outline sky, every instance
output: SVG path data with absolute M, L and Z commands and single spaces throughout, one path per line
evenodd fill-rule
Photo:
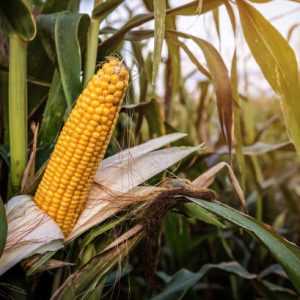
M 181 16 L 177 17 L 177 29 L 210 41 L 220 52 L 229 70 L 234 49 L 234 38 L 231 27 L 230 21 L 225 8 L 221 6 L 219 12 L 220 17 L 221 41 L 219 41 L 212 17 L 211 12 L 201 16 Z M 286 0 L 275 0 L 268 3 L 258 4 L 252 3 L 273 25 L 285 37 L 287 37 L 288 32 L 293 25 L 300 22 L 300 4 Z M 239 74 L 242 76 L 246 66 L 250 84 L 250 88 L 248 92 L 252 97 L 265 96 L 272 96 L 273 92 L 263 77 L 260 70 L 255 61 L 251 56 L 242 34 L 238 34 L 237 42 L 237 48 L 239 60 Z M 110 17 L 115 27 L 122 26 L 122 18 L 126 19 L 126 10 L 120 6 Z M 300 26 L 293 34 L 290 43 L 293 48 L 298 55 L 298 62 L 300 57 Z M 194 65 L 190 62 L 188 57 L 181 51 L 183 74 L 188 74 L 195 69 Z M 131 0 L 125 2 L 136 14 L 145 12 L 144 8 L 140 0 Z M 200 62 L 205 63 L 203 55 L 197 45 L 190 41 L 186 41 L 187 45 Z M 192 89 L 196 89 L 196 79 L 201 80 L 206 78 L 198 72 L 185 83 Z M 93 0 L 84 0 L 81 6 L 81 12 L 90 13 L 93 6 Z M 171 7 L 179 6 L 189 2 L 189 0 L 170 0 Z M 155 27 L 153 22 L 149 22 L 142 26 L 143 29 Z M 245 85 L 242 79 L 239 88 L 242 93 L 245 91 Z M 153 51 L 153 43 L 150 42 L 147 51 Z M 163 55 L 166 55 L 166 48 L 164 44 Z M 128 53 L 130 53 L 130 46 L 124 46 L 128 48 Z

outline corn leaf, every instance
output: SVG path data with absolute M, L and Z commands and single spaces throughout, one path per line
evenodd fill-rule
M 236 155 L 241 176 L 242 188 L 245 189 L 246 179 L 246 165 L 245 158 L 243 152 L 243 142 L 242 135 L 241 120 L 242 114 L 241 109 L 239 105 L 240 102 L 238 88 L 238 82 L 237 59 L 237 55 L 235 50 L 232 61 L 231 70 L 231 80 L 232 84 L 233 96 L 235 101 L 233 107 L 234 132 L 235 144 Z M 234 26 L 233 22 L 231 26 Z
M 236 210 L 220 203 L 215 203 L 193 198 L 187 198 L 192 202 L 220 217 L 244 229 L 253 236 L 270 251 L 273 256 L 281 265 L 288 275 L 298 292 L 300 292 L 300 250 L 296 245 L 289 242 L 270 228 L 270 226 L 260 222 L 255 219 Z
M 156 99 L 152 99 L 147 106 L 147 107 L 144 106 L 145 110 L 144 108 L 143 114 L 144 114 L 148 124 L 150 138 L 153 138 L 161 136 L 165 134 L 164 119 L 164 113 L 162 104 L 157 100 Z
M 86 33 L 89 23 L 89 17 L 86 15 L 73 14 L 65 12 L 67 13 L 62 13 L 57 16 L 55 27 L 55 40 L 58 62 L 63 88 L 68 105 L 69 109 L 70 108 L 82 90 L 82 86 L 80 78 L 81 66 L 81 58 L 79 36 Z
M 51 299 L 73 299 L 80 296 L 80 299 L 90 299 L 90 295 L 97 289 L 98 289 L 108 272 L 120 262 L 123 257 L 141 240 L 143 233 L 140 226 L 137 225 L 126 232 L 109 245 L 103 252 L 95 256 L 81 268 L 75 272 L 71 274 L 55 292 Z
M 258 3 L 266 3 L 274 0 L 250 0 L 251 2 Z
M 67 7 L 67 10 L 74 13 L 78 13 L 80 8 L 80 4 L 81 0 L 70 0 Z
M 297 24 L 293 24 L 289 30 L 287 36 L 287 41 L 289 42 L 293 35 L 293 34 L 296 30 L 297 29 L 299 28 L 300 24 L 300 23 L 295 23 Z
M 188 221 L 185 217 L 177 214 L 177 213 L 170 211 L 164 218 L 162 224 L 164 235 L 168 249 L 172 254 L 172 260 L 175 268 L 180 268 L 188 259 L 189 254 L 191 250 L 191 236 Z
M 148 80 L 147 73 L 145 67 L 145 63 L 144 58 L 142 52 L 142 45 L 139 43 L 133 42 L 131 43 L 134 55 L 138 65 L 139 79 L 140 94 L 139 103 L 145 102 L 148 88 Z
M 100 23 L 101 22 L 112 12 L 121 4 L 125 1 L 123 0 L 107 0 L 107 1 L 100 3 L 97 5 L 95 7 L 92 12 L 92 16 L 93 18 L 100 19 Z
M 164 37 L 165 28 L 166 8 L 166 1 L 156 0 L 154 0 L 154 18 L 155 22 L 154 33 L 154 48 L 153 61 L 152 80 L 152 84 L 155 85 L 159 66 L 161 61 L 161 56 Z
M 38 35 L 41 41 L 41 43 L 49 59 L 53 66 L 57 66 L 58 65 L 56 52 L 55 45 L 55 24 L 58 14 L 42 14 L 37 17 Z
M 167 284 L 164 289 L 161 293 L 151 298 L 151 300 L 162 300 L 181 299 L 189 288 L 193 286 L 198 282 L 203 279 L 205 275 L 212 271 L 221 271 L 233 274 L 245 279 L 251 280 L 256 278 L 256 275 L 248 272 L 245 268 L 235 261 L 229 262 L 223 262 L 219 264 L 206 264 L 197 272 L 192 272 L 188 270 L 184 269 L 181 270 L 171 277 L 163 277 L 167 279 Z
M 171 38 L 166 39 L 182 48 L 187 55 L 194 64 L 198 70 L 200 72 L 204 75 L 209 78 L 211 78 L 210 74 L 209 73 L 206 69 L 199 61 L 194 55 L 192 52 L 185 43 L 175 39 Z
M 42 148 L 53 146 L 62 126 L 63 117 L 66 111 L 67 105 L 66 107 L 66 102 L 63 90 L 62 85 L 58 71 L 56 70 L 54 73 L 50 90 L 48 98 L 44 112 L 40 130 L 39 133 L 39 147 L 44 147 Z
M 182 32 L 166 30 L 166 37 L 170 37 L 175 36 L 181 37 L 193 40 L 201 49 L 205 57 L 210 73 L 213 82 L 215 86 L 219 119 L 220 124 L 228 145 L 229 153 L 231 153 L 232 141 L 232 137 L 231 133 L 232 129 L 232 115 L 233 97 L 231 83 L 226 66 L 222 58 L 218 52 L 211 44 L 206 41 L 194 36 Z
M 87 29 L 89 25 L 89 19 L 88 15 L 65 12 L 45 15 L 40 15 L 37 19 L 39 30 L 39 35 L 44 48 L 50 60 L 54 66 L 58 65 L 63 88 L 68 106 L 68 108 L 71 108 L 75 100 L 82 90 L 82 86 L 80 78 L 81 66 L 81 49 L 84 45 L 86 36 Z M 64 38 L 66 33 L 68 35 L 68 39 Z
M 6 145 L 0 145 L 0 155 L 5 162 L 8 167 L 10 166 L 9 153 L 9 147 Z
M 134 16 L 133 18 L 120 29 L 114 33 L 111 37 L 107 39 L 103 42 L 99 44 L 98 53 L 100 53 L 100 57 L 98 59 L 102 58 L 114 51 L 119 46 L 127 32 L 134 28 L 154 19 L 154 13 L 149 13 L 147 14 L 143 14 Z M 169 9 L 166 11 L 166 15 L 194 15 L 197 13 L 196 10 L 198 4 L 197 1 L 194 1 L 175 8 Z M 223 4 L 223 1 L 219 0 L 212 0 L 210 1 L 203 1 L 202 13 L 205 13 Z
M 4 23 L 8 30 L 8 31 L 17 33 L 21 38 L 27 41 L 34 39 L 36 32 L 36 26 L 35 21 L 32 15 L 29 7 L 27 6 L 26 1 L 22 0 L 12 0 L 8 1 L 2 1 L 0 8 L 0 15 L 1 19 Z
M 39 133 L 39 138 L 38 140 L 39 144 L 36 164 L 37 170 L 44 165 L 53 149 L 56 140 L 62 127 L 63 121 L 64 116 L 66 115 L 67 105 L 61 81 L 59 73 L 57 68 L 54 73 L 48 97 L 44 111 L 41 123 L 41 127 Z
M 200 72 L 212 79 L 216 89 L 217 103 L 218 112 L 220 124 L 228 145 L 229 153 L 231 153 L 232 141 L 232 128 L 233 118 L 232 114 L 233 108 L 233 94 L 230 80 L 226 66 L 222 58 L 216 49 L 211 44 L 206 41 L 194 36 L 181 32 L 169 30 L 166 30 L 165 35 L 167 39 L 171 40 L 183 48 Z M 180 41 L 176 41 L 177 37 L 187 38 L 192 40 L 200 47 L 203 52 L 207 62 L 210 73 L 199 63 L 191 52 Z M 143 31 L 130 32 L 127 37 L 128 38 L 136 40 L 142 40 L 149 37 L 154 32 L 149 30 L 148 29 L 146 37 Z
M 243 1 L 237 0 L 239 12 L 244 34 L 247 42 L 255 59 L 260 67 L 266 79 L 277 94 L 281 97 L 283 110 L 287 127 L 290 137 L 296 148 L 298 155 L 300 155 L 300 106 L 299 102 L 300 88 L 297 63 L 295 53 L 285 39 L 281 35 L 255 8 Z
M 244 155 L 251 156 L 261 155 L 266 154 L 270 152 L 277 151 L 291 151 L 291 152 L 295 151 L 294 145 L 289 141 L 288 141 L 276 144 L 270 144 L 262 142 L 258 142 L 254 144 L 248 146 L 244 146 L 242 149 Z M 220 154 L 224 154 L 228 153 L 228 150 L 224 147 L 219 147 L 221 148 L 217 149 L 216 153 Z M 234 148 L 232 152 L 235 154 L 238 150 Z
M 198 0 L 198 3 L 197 10 L 196 10 L 199 15 L 202 11 L 203 5 L 203 0 Z
M 6 242 L 7 234 L 7 222 L 5 208 L 1 198 L 1 195 L 0 198 L 0 259 L 4 250 Z
M 169 72 L 171 73 L 170 76 L 170 81 L 169 85 L 171 90 L 171 96 L 176 96 L 179 91 L 180 80 L 181 76 L 180 55 L 179 46 L 169 40 L 166 40 L 167 45 L 168 49 L 168 58 L 170 61 L 170 68 Z M 176 30 L 176 15 L 169 15 L 167 16 L 166 17 L 166 29 Z M 167 95 L 165 95 L 165 98 L 167 98 Z M 167 90 L 166 93 L 168 92 Z
M 66 10 L 67 10 L 70 0 L 47 0 L 44 5 L 43 8 L 42 13 L 45 14 L 50 14 L 60 12 Z
M 220 9 L 216 8 L 212 10 L 213 16 L 213 18 L 215 26 L 219 41 L 220 44 L 221 42 L 220 26 L 219 10 Z
M 261 142 L 258 142 L 252 145 L 247 146 L 243 147 L 243 151 L 245 155 L 260 155 L 268 153 L 274 151 L 279 151 L 277 150 L 286 151 L 295 151 L 295 150 L 292 143 L 288 141 L 286 142 L 284 142 L 276 144 L 269 144 Z
M 212 214 L 206 210 L 198 206 L 193 203 L 187 203 L 180 208 L 181 211 L 186 215 L 191 218 L 193 218 L 197 220 L 199 220 L 217 227 L 223 229 L 227 227 L 219 221 L 216 216 Z

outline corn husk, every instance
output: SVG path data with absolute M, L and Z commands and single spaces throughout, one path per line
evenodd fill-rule
M 0 275 L 22 260 L 34 254 L 57 250 L 63 247 L 63 242 L 70 241 L 94 226 L 100 223 L 120 210 L 124 208 L 124 205 L 117 205 L 113 201 L 117 195 L 121 195 L 131 190 L 152 177 L 176 163 L 190 154 L 200 149 L 202 146 L 192 147 L 172 147 L 160 150 L 156 150 L 185 136 L 185 134 L 179 133 L 175 133 L 151 140 L 143 144 L 121 152 L 104 160 L 99 168 L 87 202 L 85 208 L 71 234 L 65 239 L 60 229 L 55 222 L 36 206 L 31 196 L 26 195 L 22 195 L 12 198 L 6 205 L 6 211 L 8 223 L 8 235 L 5 249 L 0 259 Z M 125 205 L 131 205 L 130 200 Z M 136 197 L 132 197 L 133 202 Z
M 63 247 L 63 243 L 64 237 L 60 229 L 54 221 L 50 217 L 37 207 L 33 201 L 31 196 L 25 195 L 21 195 L 13 198 L 6 204 L 6 210 L 8 226 L 7 240 L 4 252 L 0 260 L 0 275 L 5 272 L 21 260 L 31 255 L 38 253 L 43 253 L 47 251 L 52 251 L 57 250 Z

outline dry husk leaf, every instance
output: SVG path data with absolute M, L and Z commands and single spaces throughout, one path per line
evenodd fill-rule
M 8 232 L 6 246 L 3 254 L 0 259 L 0 275 L 22 260 L 34 254 L 57 250 L 63 247 L 63 242 L 68 242 L 94 226 L 100 223 L 120 210 L 124 208 L 124 205 L 117 206 L 113 203 L 112 199 L 118 195 L 126 194 L 135 187 L 176 163 L 190 154 L 200 149 L 202 146 L 192 147 L 173 147 L 161 150 L 155 150 L 164 146 L 185 136 L 185 134 L 179 133 L 175 133 L 151 140 L 141 145 L 122 151 L 115 155 L 104 160 L 97 172 L 86 206 L 75 227 L 69 236 L 65 239 L 60 229 L 52 219 L 36 206 L 31 196 L 26 195 L 22 195 L 12 198 L 6 205 L 6 209 L 8 224 Z M 125 205 L 130 205 L 131 201 L 127 201 Z M 136 198 L 132 197 L 132 204 Z

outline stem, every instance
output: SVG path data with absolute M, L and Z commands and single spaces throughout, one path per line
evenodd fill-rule
M 1 114 L 2 119 L 2 121 L 1 119 L 2 125 L 3 135 L 1 141 L 4 144 L 9 144 L 9 133 L 8 114 L 8 74 L 4 73 L 5 72 L 0 72 L 0 102 L 2 106 L 0 110 L 1 110 L 2 116 Z
M 51 295 L 53 295 L 57 290 L 61 284 L 62 276 L 63 272 L 63 268 L 59 268 L 61 269 L 57 269 L 55 273 L 52 285 Z
M 27 89 L 26 74 L 27 70 L 26 55 L 27 53 L 26 48 L 27 44 L 19 38 L 17 34 L 12 33 L 9 38 L 10 49 L 9 64 L 9 126 L 10 144 L 11 174 L 11 178 L 12 192 L 14 193 L 18 192 L 20 186 L 23 173 L 25 168 L 26 162 L 27 136 Z
M 238 288 L 237 283 L 237 279 L 234 275 L 230 275 L 230 281 L 232 293 L 232 296 L 234 300 L 238 300 L 239 298 Z
M 262 222 L 263 220 L 263 197 L 260 191 L 258 193 L 257 200 L 256 217 L 257 220 Z
M 84 73 L 84 86 L 85 86 L 93 75 L 94 75 L 97 57 L 98 43 L 99 28 L 100 24 L 100 19 L 98 19 L 92 18 L 91 21 L 88 32 L 87 42 L 86 57 Z

